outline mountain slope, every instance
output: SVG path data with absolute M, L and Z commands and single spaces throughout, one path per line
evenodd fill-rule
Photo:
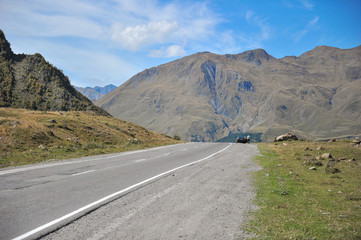
M 15 54 L 11 50 L 9 42 L 5 38 L 4 34 L 0 29 L 0 107 L 4 107 L 25 108 L 35 110 L 39 110 L 66 111 L 70 110 L 85 111 L 94 111 L 102 115 L 109 115 L 106 111 L 96 106 L 88 99 L 81 94 L 72 87 L 68 78 L 58 69 L 50 64 L 38 53 L 33 55 Z
M 146 129 L 138 125 L 108 116 L 102 116 L 86 111 L 48 112 L 9 108 L 0 108 L 0 168 L 39 162 L 51 159 L 64 159 L 92 155 L 142 149 L 152 147 L 178 143 L 180 142 L 163 135 Z
M 117 86 L 111 84 L 103 87 L 96 86 L 95 88 L 89 87 L 82 88 L 84 87 L 78 87 L 74 86 L 76 90 L 91 100 L 98 100 L 101 98 L 105 95 L 117 88 Z
M 232 133 L 250 131 L 264 133 L 263 139 L 268 140 L 281 133 L 292 131 L 303 137 L 329 138 L 337 136 L 356 135 L 361 133 L 361 63 L 361 46 L 346 50 L 323 46 L 316 48 L 297 57 L 274 58 L 261 48 L 234 55 L 218 55 L 206 52 L 192 55 L 139 73 L 115 90 L 95 103 L 109 112 L 114 116 L 134 122 L 150 129 L 171 135 L 178 134 L 183 139 L 194 141 L 212 141 L 227 136 Z

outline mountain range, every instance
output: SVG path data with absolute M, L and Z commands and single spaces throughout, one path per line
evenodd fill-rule
M 96 86 L 94 87 L 78 87 L 74 86 L 75 88 L 75 89 L 88 98 L 93 101 L 98 100 L 104 96 L 105 95 L 117 88 L 118 87 L 112 84 L 110 84 L 103 87 Z
M 198 53 L 140 72 L 119 87 L 95 103 L 116 117 L 137 123 L 149 129 L 171 135 L 177 134 L 183 139 L 191 141 L 213 141 L 235 133 L 244 132 L 262 133 L 262 140 L 270 140 L 281 133 L 292 132 L 303 138 L 322 139 L 360 135 L 361 127 L 361 46 L 350 49 L 341 49 L 325 46 L 319 46 L 299 56 L 288 56 L 279 59 L 275 58 L 262 49 L 257 49 L 235 54 L 219 55 L 207 52 Z
M 58 69 L 45 60 L 41 54 L 37 53 L 33 55 L 21 54 L 14 54 L 11 49 L 10 44 L 6 39 L 2 30 L 0 30 L 0 107 L 24 108 L 28 109 L 46 111 L 68 111 L 72 110 L 79 111 L 92 111 L 100 115 L 109 115 L 106 111 L 96 106 L 87 98 L 80 93 L 70 84 L 70 80 L 64 75 L 62 71 Z

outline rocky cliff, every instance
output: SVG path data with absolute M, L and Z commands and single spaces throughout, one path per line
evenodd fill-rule
M 68 78 L 64 75 L 62 71 L 58 69 L 49 63 L 38 53 L 33 55 L 19 54 L 14 54 L 11 49 L 10 44 L 6 39 L 4 34 L 0 29 L 0 107 L 6 107 L 23 108 L 35 110 L 68 111 L 68 110 L 87 111 L 93 111 L 101 115 L 109 115 L 106 111 L 96 106 L 88 99 L 81 94 L 72 87 Z

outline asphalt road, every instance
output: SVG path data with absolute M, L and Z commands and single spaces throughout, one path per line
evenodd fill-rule
M 257 151 L 255 146 L 248 145 L 216 143 L 188 143 L 138 151 L 89 157 L 46 164 L 42 164 L 10 169 L 4 169 L 0 171 L 0 239 L 34 239 L 42 236 L 74 221 L 105 209 L 109 212 L 114 211 L 108 207 L 120 199 L 135 192 L 139 192 L 145 186 L 150 186 L 162 181 L 176 172 L 180 172 L 205 162 L 210 162 L 217 158 L 222 162 L 222 154 L 226 154 L 228 161 L 232 161 L 232 157 L 237 157 L 241 153 L 249 160 Z M 60 239 L 72 239 L 83 238 L 85 234 L 76 236 L 70 235 L 60 237 Z M 94 224 L 87 222 L 88 227 Z M 167 189 L 174 188 L 168 185 Z M 158 188 L 164 188 L 164 184 Z M 142 195 L 135 198 L 140 199 Z M 144 198 L 149 198 L 145 194 Z

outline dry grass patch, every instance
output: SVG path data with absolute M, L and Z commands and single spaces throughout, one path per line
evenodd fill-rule
M 134 150 L 164 145 L 179 143 L 179 142 L 165 135 L 154 132 L 137 125 L 111 117 L 97 115 L 92 112 L 51 112 L 31 111 L 22 109 L 0 108 L 0 167 L 6 167 L 41 162 L 47 160 L 54 160 L 100 154 Z

